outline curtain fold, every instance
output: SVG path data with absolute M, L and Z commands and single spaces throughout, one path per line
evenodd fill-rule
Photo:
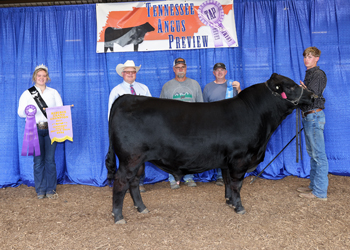
M 326 112 L 325 140 L 330 173 L 350 176 L 350 171 L 348 167 L 350 139 L 346 135 L 349 128 L 348 115 L 348 106 L 343 104 L 349 95 L 350 21 L 350 3 L 338 0 L 264 0 L 234 0 L 235 20 L 239 47 L 193 50 L 181 50 L 148 52 L 96 53 L 96 12 L 95 5 L 80 5 L 18 8 L 0 8 L 0 87 L 2 94 L 0 105 L 3 119 L 0 134 L 0 187 L 15 186 L 22 184 L 33 186 L 33 158 L 20 156 L 22 145 L 25 120 L 17 116 L 17 108 L 20 95 L 33 84 L 31 78 L 35 67 L 42 63 L 48 66 L 50 76 L 52 80 L 49 86 L 58 90 L 65 105 L 72 105 L 73 142 L 58 143 L 56 154 L 58 180 L 60 184 L 79 184 L 99 186 L 105 186 L 107 173 L 104 162 L 108 147 L 108 134 L 107 111 L 109 92 L 123 80 L 115 71 L 117 64 L 133 59 L 141 68 L 137 75 L 137 81 L 147 84 L 153 97 L 159 97 L 163 84 L 174 77 L 172 66 L 173 60 L 178 57 L 186 58 L 188 67 L 187 76 L 198 81 L 203 89 L 206 84 L 214 80 L 212 68 L 215 63 L 222 62 L 226 64 L 228 71 L 227 78 L 239 81 L 243 89 L 257 83 L 265 82 L 275 72 L 286 76 L 298 83 L 304 78 L 305 72 L 302 54 L 305 47 L 316 46 L 323 52 L 318 64 L 326 73 L 329 80 L 324 95 L 326 99 Z M 262 173 L 262 178 L 279 179 L 292 174 L 307 179 L 309 172 L 309 160 L 302 135 L 303 160 L 295 163 L 295 141 Z M 269 141 L 264 160 L 252 174 L 255 175 L 265 167 L 295 135 L 295 111 L 278 128 Z M 147 162 L 145 183 L 153 183 L 166 180 L 168 174 Z M 208 182 L 215 179 L 214 170 L 196 175 L 196 181 Z

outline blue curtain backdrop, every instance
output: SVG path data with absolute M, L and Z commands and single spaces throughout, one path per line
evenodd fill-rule
M 350 43 L 350 2 L 338 0 L 298 0 L 290 1 L 234 0 L 234 7 L 239 47 L 182 51 L 138 52 L 96 54 L 97 37 L 95 5 L 56 6 L 48 7 L 0 8 L 0 80 L 1 98 L 0 105 L 2 117 L 0 133 L 0 187 L 15 186 L 22 184 L 33 186 L 33 158 L 20 156 L 25 121 L 17 116 L 17 108 L 20 95 L 32 85 L 31 78 L 35 66 L 43 63 L 48 66 L 52 82 L 48 85 L 58 90 L 66 105 L 75 104 L 72 109 L 74 142 L 67 141 L 57 145 L 56 158 L 59 184 L 81 184 L 99 186 L 105 186 L 107 173 L 104 163 L 105 156 L 108 148 L 108 134 L 107 113 L 108 97 L 111 89 L 123 80 L 115 71 L 116 65 L 132 59 L 137 65 L 142 64 L 137 80 L 149 86 L 151 93 L 154 97 L 159 97 L 163 84 L 174 77 L 172 62 L 177 57 L 184 57 L 188 62 L 188 77 L 198 80 L 202 88 L 213 79 L 212 68 L 217 61 L 227 64 L 229 78 L 240 81 L 243 89 L 253 84 L 266 81 L 273 72 L 288 76 L 297 82 L 304 79 L 305 71 L 302 54 L 305 47 L 316 46 L 323 52 L 318 65 L 327 73 L 328 83 L 324 95 L 326 99 L 326 114 L 325 141 L 330 173 L 338 175 L 350 175 L 349 160 L 349 109 L 345 102 L 350 93 L 349 83 Z M 307 178 L 310 168 L 303 137 L 302 146 L 304 158 L 299 163 L 295 162 L 295 141 L 267 168 L 262 177 L 270 179 L 279 179 L 289 175 Z M 295 111 L 279 127 L 272 137 L 268 145 L 265 159 L 253 174 L 260 172 L 295 135 Z M 146 184 L 167 180 L 167 174 L 150 164 L 146 166 Z M 212 181 L 215 177 L 212 171 L 197 175 L 197 181 Z

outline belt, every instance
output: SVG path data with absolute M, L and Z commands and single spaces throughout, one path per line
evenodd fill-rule
M 37 128 L 42 130 L 43 129 L 48 129 L 48 123 L 46 122 L 41 122 L 37 123 Z
M 319 108 L 315 110 L 312 110 L 305 112 L 302 113 L 302 117 L 304 118 L 309 114 L 319 112 L 323 110 Z

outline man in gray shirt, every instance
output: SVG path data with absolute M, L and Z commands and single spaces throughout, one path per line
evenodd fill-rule
M 175 74 L 175 78 L 165 83 L 160 94 L 160 98 L 177 100 L 189 102 L 203 102 L 203 100 L 201 88 L 198 82 L 190 78 L 187 78 L 186 75 L 187 68 L 186 61 L 182 58 L 178 58 L 174 60 L 173 66 L 173 70 Z M 193 179 L 193 174 L 188 174 L 183 177 L 185 184 L 191 187 L 196 187 L 196 184 Z M 170 183 L 171 189 L 175 189 L 180 188 L 180 183 L 175 181 L 174 176 L 170 174 L 168 179 Z
M 240 84 L 238 81 L 234 81 L 228 80 L 225 79 L 227 72 L 225 64 L 221 63 L 216 63 L 213 68 L 213 73 L 215 77 L 215 80 L 211 82 L 206 85 L 203 91 L 203 98 L 204 102 L 212 102 L 219 101 L 224 99 L 233 97 L 235 96 L 241 91 Z M 222 172 L 220 168 L 216 168 L 216 172 L 217 170 L 216 185 L 223 186 L 224 184 L 222 174 Z M 227 82 L 232 82 L 233 91 L 232 95 L 229 96 L 226 94 L 227 90 Z

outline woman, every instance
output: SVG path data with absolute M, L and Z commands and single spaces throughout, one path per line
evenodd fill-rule
M 43 64 L 36 67 L 32 77 L 32 80 L 35 86 L 23 92 L 19 100 L 18 115 L 23 118 L 26 118 L 25 109 L 27 105 L 33 105 L 36 107 L 37 111 L 35 115 L 35 119 L 37 126 L 41 155 L 37 156 L 34 155 L 34 177 L 35 189 L 39 200 L 46 197 L 51 198 L 57 198 L 56 190 L 57 182 L 57 176 L 55 160 L 55 151 L 57 142 L 52 143 L 49 136 L 47 119 L 45 110 L 40 110 L 39 105 L 46 107 L 54 107 L 63 105 L 61 97 L 55 89 L 45 86 L 51 80 L 48 73 L 48 68 Z

